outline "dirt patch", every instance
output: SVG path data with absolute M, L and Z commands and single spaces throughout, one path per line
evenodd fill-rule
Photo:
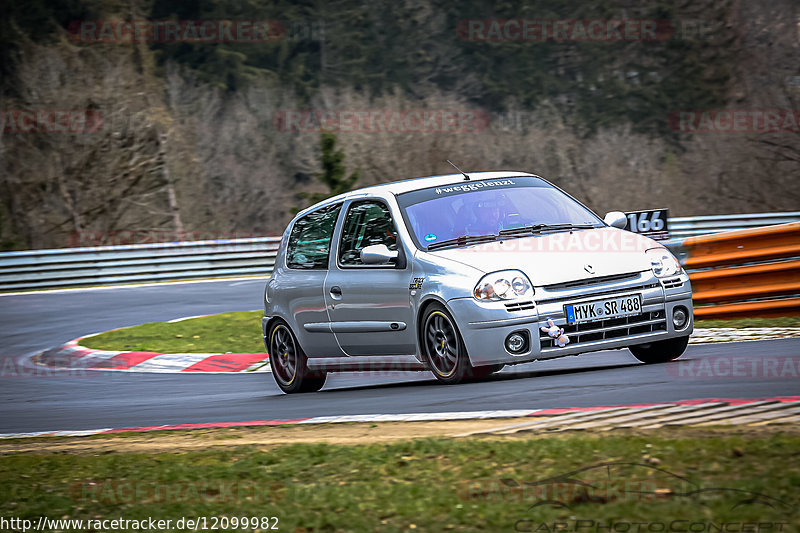
M 297 443 L 323 443 L 352 445 L 380 443 L 431 437 L 454 437 L 468 432 L 488 430 L 516 423 L 533 421 L 533 417 L 512 419 L 470 420 L 423 422 L 406 422 L 319 424 L 189 430 L 159 431 L 143 433 L 127 433 L 81 437 L 49 437 L 14 439 L 0 442 L 0 454 L 35 453 L 73 453 L 82 454 L 115 453 L 154 453 L 192 451 L 217 447 L 240 446 L 255 446 L 262 449 Z M 653 430 L 571 431 L 524 433 L 505 436 L 484 434 L 467 437 L 473 439 L 507 439 L 511 440 L 567 437 L 579 434 L 618 435 L 656 435 L 663 438 L 704 437 L 740 435 L 761 439 L 776 434 L 800 435 L 800 424 L 775 424 L 763 426 L 729 426 L 694 428 L 674 427 Z
M 368 444 L 427 437 L 449 437 L 471 431 L 486 430 L 506 424 L 531 420 L 531 418 L 511 419 L 470 420 L 419 422 L 312 424 L 211 429 L 158 431 L 142 433 L 131 433 L 77 437 L 50 437 L 15 439 L 8 441 L 0 441 L 0 454 L 35 452 L 108 453 L 117 452 L 143 453 L 202 449 L 217 446 L 255 445 L 261 447 L 298 443 Z

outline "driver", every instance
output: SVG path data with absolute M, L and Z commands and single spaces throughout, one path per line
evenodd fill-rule
M 469 235 L 498 234 L 503 228 L 503 219 L 500 204 L 497 199 L 479 200 L 473 207 L 473 220 L 467 227 Z

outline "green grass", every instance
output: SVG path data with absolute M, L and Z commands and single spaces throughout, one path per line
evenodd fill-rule
M 262 343 L 261 322 L 263 311 L 232 312 L 192 319 L 174 323 L 155 322 L 107 332 L 87 339 L 81 343 L 88 348 L 107 350 L 156 352 L 221 353 L 260 353 L 265 351 Z M 741 328 L 750 327 L 800 327 L 800 317 L 783 317 L 771 319 L 706 320 L 696 322 L 695 327 L 702 328 L 725 327 Z
M 589 434 L 518 440 L 464 440 L 426 439 L 390 444 L 349 446 L 322 444 L 296 444 L 265 450 L 240 445 L 202 451 L 143 454 L 102 452 L 98 454 L 32 453 L 0 456 L 0 513 L 6 517 L 34 518 L 40 516 L 82 518 L 171 519 L 194 516 L 278 516 L 281 531 L 513 531 L 516 524 L 537 529 L 542 522 L 592 520 L 596 523 L 689 520 L 696 522 L 784 522 L 783 531 L 796 531 L 800 498 L 800 437 L 778 434 L 755 439 L 752 435 L 720 435 L 674 438 L 668 431 L 645 436 Z M 592 501 L 582 501 L 573 484 L 549 485 L 533 489 L 531 483 L 585 467 L 610 462 L 644 463 L 647 457 L 661 469 L 687 478 L 680 483 L 655 469 L 642 466 L 613 466 L 574 476 L 599 487 Z M 690 497 L 641 495 L 635 491 L 657 488 L 670 488 L 677 492 L 693 488 L 721 488 L 756 492 L 786 502 L 771 507 L 756 503 L 741 504 L 748 495 L 731 491 L 713 491 Z M 531 507 L 545 499 L 564 501 L 569 509 L 550 504 Z M 217 488 L 237 483 L 235 490 L 217 492 Z
M 110 331 L 87 339 L 80 344 L 90 348 L 109 350 L 155 352 L 171 353 L 175 352 L 188 353 L 261 353 L 265 351 L 262 339 L 261 322 L 263 311 L 233 312 L 191 319 L 173 323 L 156 322 Z

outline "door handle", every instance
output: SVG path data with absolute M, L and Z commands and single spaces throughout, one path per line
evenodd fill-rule
M 330 294 L 333 299 L 337 300 L 341 299 L 342 295 L 341 287 L 337 286 L 332 286 L 330 289 Z

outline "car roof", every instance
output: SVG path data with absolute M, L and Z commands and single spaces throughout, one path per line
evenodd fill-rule
M 444 186 L 452 184 L 463 183 L 465 179 L 463 174 L 456 173 L 444 175 L 414 178 L 365 187 L 348 192 L 326 199 L 299 212 L 296 216 L 300 216 L 310 211 L 331 203 L 336 203 L 354 197 L 361 197 L 371 195 L 400 194 L 430 187 Z M 514 177 L 539 177 L 533 174 L 515 171 L 485 171 L 483 172 L 471 172 L 467 173 L 471 181 L 478 181 Z

